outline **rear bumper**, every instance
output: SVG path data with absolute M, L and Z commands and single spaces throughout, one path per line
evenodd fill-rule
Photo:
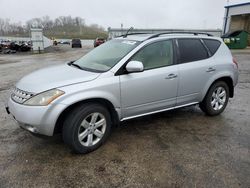
M 19 104 L 15 102 L 11 99 L 9 99 L 6 109 L 7 113 L 11 114 L 15 120 L 16 120 L 20 127 L 21 127 L 33 133 L 49 136 L 52 136 L 54 132 L 54 129 L 57 119 L 62 111 L 64 110 L 65 106 L 66 105 L 60 104 L 53 104 L 46 106 L 30 106 Z
M 77 47 L 81 48 L 83 46 L 80 44 L 72 44 L 72 47 Z
M 234 87 L 237 85 L 239 77 L 239 70 L 237 70 L 239 69 L 235 70 L 234 74 L 234 78 L 233 83 Z

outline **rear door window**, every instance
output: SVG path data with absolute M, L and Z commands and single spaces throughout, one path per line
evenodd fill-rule
M 205 59 L 209 57 L 208 54 L 208 52 L 204 46 L 201 42 L 200 39 L 178 39 L 179 54 L 180 58 L 180 63 L 184 63 L 196 61 Z
M 220 46 L 221 44 L 221 42 L 217 40 L 206 39 L 202 39 L 207 47 L 211 53 L 211 55 L 214 55 Z

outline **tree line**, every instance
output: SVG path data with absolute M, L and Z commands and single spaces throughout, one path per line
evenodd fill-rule
M 0 18 L 0 36 L 29 36 L 30 28 L 43 28 L 44 35 L 48 37 L 59 38 L 84 38 L 89 39 L 99 37 L 107 37 L 107 33 L 103 27 L 96 24 L 87 25 L 84 19 L 80 17 L 62 16 L 52 19 L 48 15 L 40 18 L 33 18 L 29 20 L 24 24 L 21 22 L 11 22 L 10 19 L 4 19 Z

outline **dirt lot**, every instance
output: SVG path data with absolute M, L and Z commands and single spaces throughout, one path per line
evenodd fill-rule
M 234 55 L 239 62 L 240 74 L 240 79 L 236 89 L 235 98 L 231 99 L 224 113 L 216 117 L 207 117 L 195 106 L 162 113 L 125 122 L 113 132 L 106 144 L 96 151 L 86 155 L 75 155 L 63 144 L 60 135 L 52 138 L 44 139 L 35 137 L 18 127 L 5 111 L 4 106 L 10 87 L 24 75 L 39 68 L 62 63 L 78 58 L 91 49 L 88 45 L 81 49 L 73 49 L 65 46 L 55 48 L 55 52 L 35 55 L 0 55 L 0 157 L 0 187 L 213 187 L 250 187 L 250 76 L 250 52 L 235 51 Z

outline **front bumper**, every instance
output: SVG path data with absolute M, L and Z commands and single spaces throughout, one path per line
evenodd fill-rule
M 48 105 L 49 106 L 30 106 L 19 104 L 15 102 L 10 98 L 7 105 L 6 109 L 7 113 L 11 114 L 21 127 L 31 132 L 48 136 L 52 136 L 54 131 L 55 125 L 58 118 L 61 113 L 66 107 L 65 105 L 56 103 Z

